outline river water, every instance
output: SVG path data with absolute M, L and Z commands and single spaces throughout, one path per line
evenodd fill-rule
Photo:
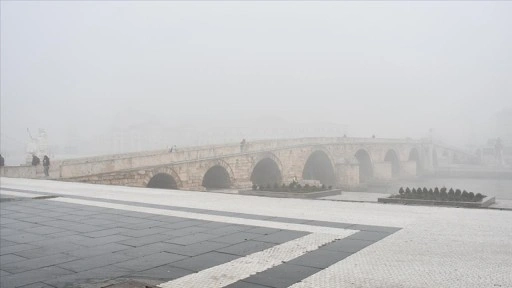
M 388 193 L 397 194 L 400 187 L 416 187 L 427 188 L 444 187 L 465 190 L 469 192 L 480 193 L 489 196 L 495 196 L 497 199 L 512 200 L 512 179 L 488 179 L 466 178 L 420 178 L 412 180 L 400 180 L 395 183 L 391 183 L 388 187 L 376 186 L 372 186 L 368 188 L 368 192 Z

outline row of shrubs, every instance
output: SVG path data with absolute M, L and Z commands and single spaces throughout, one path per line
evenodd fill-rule
M 419 188 L 412 188 L 412 190 L 408 187 L 405 189 L 401 187 L 398 195 L 394 195 L 393 198 L 410 199 L 434 200 L 449 201 L 477 202 L 479 202 L 487 196 L 479 193 L 468 192 L 465 190 L 455 189 L 451 188 L 448 190 L 444 187 L 440 189 L 436 187 L 435 189 Z
M 293 182 L 287 185 L 283 183 L 280 185 L 277 183 L 274 184 L 260 185 L 253 184 L 252 189 L 253 190 L 279 192 L 311 192 L 331 190 L 333 186 L 328 186 L 324 185 L 318 186 L 306 184 L 303 186 L 297 182 Z

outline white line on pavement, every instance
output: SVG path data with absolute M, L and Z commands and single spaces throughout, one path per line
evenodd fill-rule
M 315 250 L 319 247 L 335 240 L 343 238 L 337 235 L 314 233 L 270 248 L 235 260 L 182 277 L 178 279 L 163 283 L 157 286 L 164 288 L 212 287 L 213 288 L 222 287 L 231 284 L 255 274 L 261 272 L 278 265 L 284 262 L 289 261 L 311 251 Z

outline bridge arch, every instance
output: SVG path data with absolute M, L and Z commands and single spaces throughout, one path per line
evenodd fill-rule
M 355 153 L 355 157 L 357 160 L 359 164 L 359 183 L 363 183 L 367 182 L 373 178 L 373 166 L 372 161 L 370 155 L 366 149 L 362 148 Z
M 268 185 L 281 184 L 283 180 L 282 173 L 282 167 L 280 162 L 278 158 L 272 153 L 263 153 L 258 156 L 252 167 L 250 171 L 250 179 L 253 184 L 258 185 Z
M 228 164 L 223 161 L 217 161 L 208 168 L 204 174 L 202 182 L 202 186 L 208 189 L 224 189 L 231 188 L 234 182 L 233 172 L 231 168 Z
M 144 182 L 144 186 L 149 188 L 170 189 L 178 189 L 182 187 L 180 179 L 178 175 L 173 169 L 167 168 L 159 169 L 149 172 Z
M 393 149 L 389 149 L 386 154 L 384 160 L 385 162 L 389 162 L 391 163 L 392 173 L 392 177 L 396 177 L 399 176 L 400 172 L 400 160 L 398 155 L 400 155 Z
M 415 161 L 416 163 L 416 173 L 418 174 L 422 169 L 419 151 L 417 148 L 413 147 L 410 151 L 409 154 L 408 161 Z
M 318 150 L 314 150 L 309 156 L 305 162 L 302 175 L 302 179 L 307 180 L 317 180 L 326 185 L 336 185 L 336 179 L 334 167 L 332 163 L 332 159 L 324 149 L 320 149 Z

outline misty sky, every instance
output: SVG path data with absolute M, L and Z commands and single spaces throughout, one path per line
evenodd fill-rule
M 1 1 L 1 138 L 2 150 L 27 140 L 26 129 L 46 128 L 51 142 L 58 145 L 69 131 L 79 131 L 82 137 L 103 133 L 111 127 L 153 119 L 174 125 L 195 122 L 211 125 L 228 122 L 247 121 L 263 116 L 277 116 L 291 122 L 331 122 L 347 125 L 352 136 L 423 137 L 430 128 L 453 143 L 463 143 L 471 133 L 491 133 L 493 115 L 512 105 L 512 2 L 328 2 L 186 2 L 84 1 L 25 2 Z

